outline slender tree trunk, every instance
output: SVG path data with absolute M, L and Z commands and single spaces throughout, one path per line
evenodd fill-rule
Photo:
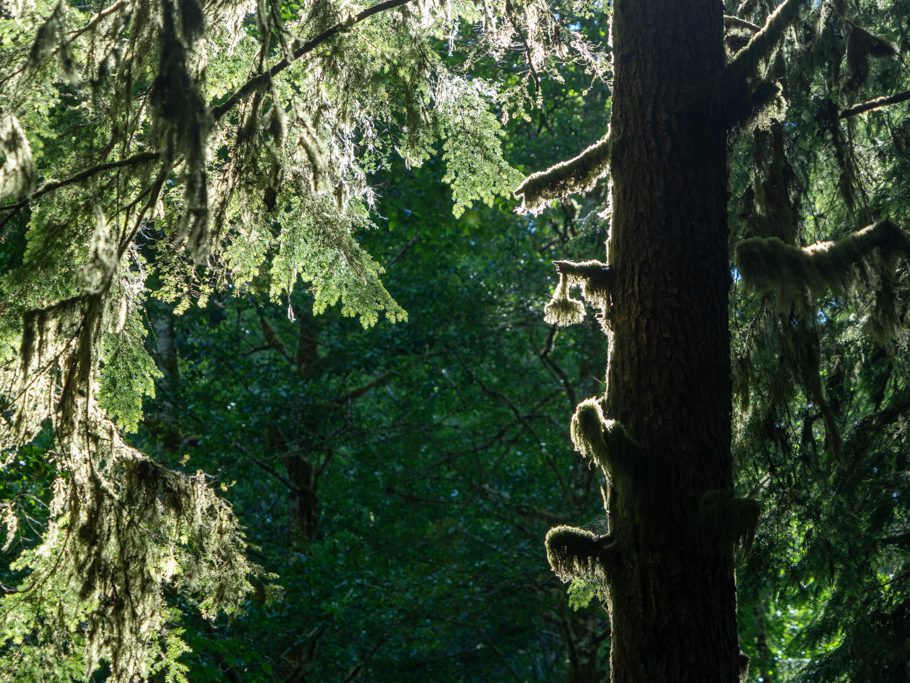
M 628 485 L 613 478 L 608 506 L 612 536 L 617 539 L 608 574 L 612 628 L 611 670 L 613 683 L 732 683 L 739 679 L 741 667 L 736 628 L 736 601 L 731 547 L 702 515 L 699 504 L 706 491 L 731 489 L 731 397 L 728 328 L 728 260 L 726 131 L 712 113 L 708 83 L 724 64 L 722 3 L 717 0 L 615 0 L 613 34 L 615 81 L 611 128 L 615 141 L 612 157 L 612 223 L 607 255 L 616 277 L 608 319 L 611 334 L 606 417 L 617 420 L 642 448 Z
M 179 389 L 180 385 L 179 362 L 174 312 L 171 305 L 152 300 L 146 308 L 154 335 L 154 356 L 157 365 L 162 374 L 157 382 L 156 391 L 158 408 L 157 413 L 148 420 L 165 450 L 175 452 L 179 449 L 182 439 L 179 415 Z

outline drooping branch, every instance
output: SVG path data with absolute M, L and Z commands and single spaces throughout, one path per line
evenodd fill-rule
M 615 549 L 611 535 L 597 535 L 587 530 L 574 527 L 561 525 L 550 529 L 547 534 L 545 543 L 548 561 L 552 570 L 560 580 L 566 582 L 576 577 L 597 580 L 602 580 L 606 577 L 608 563 L 611 553 Z
M 764 26 L 753 36 L 749 42 L 733 59 L 724 69 L 724 75 L 722 80 L 729 81 L 741 79 L 754 71 L 761 60 L 766 59 L 783 35 L 786 29 L 796 20 L 804 0 L 785 0 L 768 18 Z
M 613 141 L 609 133 L 571 159 L 558 163 L 550 168 L 528 176 L 515 191 L 515 195 L 523 200 L 522 212 L 539 213 L 545 208 L 548 202 L 591 189 L 599 178 L 607 172 Z
M 761 292 L 776 293 L 782 301 L 798 301 L 807 291 L 817 298 L 830 291 L 841 295 L 854 282 L 862 267 L 876 249 L 885 258 L 901 255 L 910 258 L 910 236 L 893 222 L 885 220 L 866 227 L 836 241 L 821 242 L 802 248 L 791 246 L 776 238 L 750 238 L 739 243 L 736 248 L 736 259 L 744 281 Z
M 342 21 L 337 23 L 293 50 L 290 60 L 286 57 L 275 64 L 267 71 L 253 76 L 219 105 L 212 107 L 211 113 L 214 120 L 218 121 L 230 110 L 240 102 L 254 92 L 266 86 L 273 78 L 286 69 L 295 61 L 335 36 L 348 30 L 353 26 L 376 14 L 408 4 L 414 0 L 385 0 L 348 17 Z
M 883 96 L 859 103 L 853 105 L 843 110 L 839 114 L 839 118 L 848 118 L 854 116 L 873 110 L 910 100 L 910 90 L 886 96 Z
M 212 107 L 210 112 L 213 121 L 217 122 L 247 97 L 269 83 L 271 79 L 289 67 L 291 63 L 323 44 L 330 39 L 375 14 L 407 4 L 414 0 L 385 0 L 339 22 L 301 45 L 292 52 L 292 59 L 283 58 L 268 70 L 249 79 L 220 104 Z M 159 151 L 144 151 L 125 158 L 92 166 L 76 173 L 64 179 L 47 181 L 28 197 L 20 201 L 0 207 L 0 210 L 14 213 L 39 198 L 67 186 L 82 182 L 102 172 L 141 165 L 162 158 Z

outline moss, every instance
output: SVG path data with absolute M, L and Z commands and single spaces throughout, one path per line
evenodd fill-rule
M 608 170 L 613 139 L 608 134 L 575 157 L 529 176 L 515 189 L 515 195 L 523 200 L 521 211 L 536 214 L 544 210 L 551 201 L 565 198 L 573 194 L 589 191 Z
M 584 456 L 593 459 L 610 478 L 622 488 L 624 483 L 633 479 L 641 469 L 642 459 L 642 449 L 617 421 L 606 419 L 598 399 L 590 397 L 578 405 L 571 421 L 571 436 L 576 449 Z
M 581 262 L 563 261 L 553 262 L 560 275 L 566 277 L 568 287 L 577 286 L 581 289 L 582 295 L 588 303 L 603 311 L 609 303 L 609 297 L 613 287 L 614 271 L 604 263 L 597 260 L 590 260 Z
M 0 166 L 0 200 L 17 199 L 30 193 L 33 187 L 35 178 L 35 171 L 31 149 L 27 138 L 17 118 L 11 114 L 0 115 L 0 155 L 2 159 Z
M 558 526 L 548 531 L 545 542 L 548 561 L 552 570 L 560 580 L 567 582 L 575 578 L 601 580 L 605 578 L 605 562 L 609 541 L 609 536 L 599 536 L 587 530 L 568 526 Z
M 734 81 L 747 77 L 756 70 L 760 62 L 768 57 L 774 47 L 782 37 L 785 31 L 796 19 L 803 4 L 803 0 L 785 0 L 768 18 L 764 26 L 754 34 L 746 46 L 738 53 L 725 70 L 724 79 Z
M 584 304 L 579 300 L 572 298 L 569 293 L 570 284 L 567 275 L 561 274 L 558 285 L 551 299 L 546 305 L 544 311 L 544 318 L 547 323 L 562 326 L 567 326 L 580 323 L 584 320 L 585 314 Z
M 898 255 L 910 256 L 910 239 L 905 232 L 892 222 L 886 220 L 866 227 L 837 241 L 822 242 L 802 248 L 791 246 L 776 238 L 750 238 L 739 243 L 736 248 L 736 259 L 744 281 L 758 291 L 776 295 L 781 306 L 799 305 L 807 294 L 816 299 L 830 292 L 836 295 L 846 294 L 860 276 L 869 272 L 871 265 Z

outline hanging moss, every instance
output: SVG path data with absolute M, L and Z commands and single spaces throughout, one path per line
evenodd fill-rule
M 602 581 L 605 577 L 606 559 L 610 544 L 610 536 L 599 536 L 587 530 L 568 526 L 559 526 L 549 530 L 545 542 L 548 561 L 552 570 L 560 580 L 567 582 L 575 578 L 580 578 Z
M 837 296 L 845 294 L 861 274 L 868 272 L 868 267 L 878 259 L 886 259 L 897 255 L 910 256 L 910 240 L 906 232 L 890 221 L 886 220 L 866 227 L 839 240 L 823 242 L 802 248 L 790 246 L 776 238 L 750 238 L 739 243 L 736 248 L 736 259 L 744 281 L 759 291 L 776 295 L 782 306 L 801 302 L 806 293 L 816 299 L 830 292 Z
M 569 281 L 566 275 L 560 274 L 559 283 L 551 299 L 545 306 L 544 320 L 549 324 L 554 324 L 560 326 L 567 326 L 583 322 L 585 315 L 585 309 L 582 301 L 572 298 L 569 293 Z
M 172 0 L 161 0 L 162 20 L 160 39 L 158 72 L 151 92 L 151 100 L 156 114 L 158 131 L 163 149 L 163 157 L 169 165 L 182 157 L 184 170 L 184 209 L 177 235 L 177 242 L 185 244 L 190 254 L 197 263 L 207 259 L 209 249 L 209 211 L 207 165 L 207 149 L 210 119 L 198 82 L 190 72 L 188 36 L 198 35 L 198 30 L 194 25 L 197 19 L 195 10 L 186 10 L 190 24 L 185 24 L 182 31 L 178 30 Z M 192 0 L 183 0 L 179 8 L 189 7 Z
M 865 84 L 870 72 L 870 57 L 885 58 L 894 56 L 898 53 L 892 44 L 860 27 L 851 23 L 848 30 L 847 49 L 846 57 L 850 78 L 850 86 L 857 88 Z
M 593 306 L 603 311 L 607 308 L 614 281 L 614 271 L 604 263 L 597 260 L 589 260 L 584 262 L 561 261 L 555 261 L 554 264 L 561 277 L 565 276 L 569 286 L 576 286 L 580 287 L 584 299 Z
M 608 134 L 575 157 L 529 176 L 515 189 L 515 195 L 522 199 L 521 211 L 536 214 L 544 210 L 550 202 L 592 189 L 597 181 L 608 172 L 610 155 L 613 142 Z
M 30 144 L 18 120 L 13 114 L 0 114 L 0 167 L 0 200 L 17 199 L 30 193 L 35 179 L 35 173 Z

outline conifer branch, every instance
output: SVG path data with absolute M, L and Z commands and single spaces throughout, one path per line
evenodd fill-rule
M 733 59 L 725 68 L 722 80 L 729 82 L 728 79 L 737 80 L 745 77 L 754 70 L 760 61 L 768 57 L 774 47 L 783 35 L 784 31 L 796 20 L 804 0 L 785 0 L 768 18 L 764 26 L 753 36 L 749 42 Z
M 836 294 L 843 293 L 856 278 L 858 270 L 876 249 L 885 257 L 900 255 L 910 258 L 910 235 L 888 219 L 866 227 L 836 241 L 821 242 L 802 248 L 789 245 L 777 238 L 750 238 L 739 243 L 736 248 L 736 258 L 743 280 L 759 291 L 778 294 L 783 300 L 798 300 L 807 290 L 816 297 L 832 291 Z
M 599 178 L 607 172 L 613 140 L 608 134 L 571 159 L 556 164 L 548 169 L 530 175 L 519 185 L 513 194 L 523 200 L 522 210 L 526 212 L 538 213 L 543 210 L 548 202 L 591 189 Z
M 269 83 L 271 79 L 289 67 L 291 63 L 318 47 L 333 37 L 345 31 L 375 14 L 407 4 L 414 0 L 385 0 L 339 22 L 301 45 L 293 51 L 291 59 L 283 58 L 268 70 L 251 78 L 230 95 L 225 101 L 211 109 L 212 119 L 217 122 L 229 111 L 251 94 Z M 20 201 L 0 207 L 0 211 L 9 211 L 13 214 L 43 196 L 67 186 L 82 182 L 102 172 L 139 165 L 162 158 L 159 151 L 144 151 L 125 158 L 92 166 L 62 180 L 48 181 L 28 197 Z M 0 225 L 0 229 L 10 219 L 8 217 Z
M 219 105 L 212 107 L 211 112 L 214 121 L 220 120 L 227 112 L 252 93 L 266 86 L 273 78 L 286 69 L 295 61 L 335 36 L 348 30 L 353 26 L 378 13 L 407 4 L 414 0 L 385 0 L 345 19 L 337 23 L 293 50 L 290 59 L 286 57 L 275 64 L 268 70 L 250 78 L 238 89 Z
M 545 540 L 548 561 L 552 570 L 560 580 L 566 582 L 577 577 L 592 579 L 604 579 L 610 558 L 615 547 L 613 538 L 609 535 L 597 535 L 585 529 L 562 525 L 550 529 Z
M 28 197 L 20 201 L 8 205 L 0 206 L 0 210 L 14 212 L 26 206 L 38 198 L 67 186 L 82 182 L 98 174 L 111 170 L 144 164 L 159 159 L 160 153 L 152 151 L 146 151 L 121 159 L 92 166 L 61 180 L 51 180 L 46 182 Z
M 723 20 L 726 28 L 739 28 L 756 32 L 760 31 L 761 27 L 753 23 L 738 17 L 729 15 L 724 15 Z
M 568 279 L 569 284 L 577 285 L 581 287 L 583 297 L 591 304 L 602 309 L 606 307 L 614 285 L 616 271 L 604 263 L 597 260 L 591 260 L 580 262 L 562 260 L 552 262 L 560 276 Z
M 910 90 L 886 96 L 883 96 L 859 103 L 853 105 L 843 110 L 839 114 L 839 118 L 847 118 L 861 114 L 868 111 L 888 106 L 910 100 Z

